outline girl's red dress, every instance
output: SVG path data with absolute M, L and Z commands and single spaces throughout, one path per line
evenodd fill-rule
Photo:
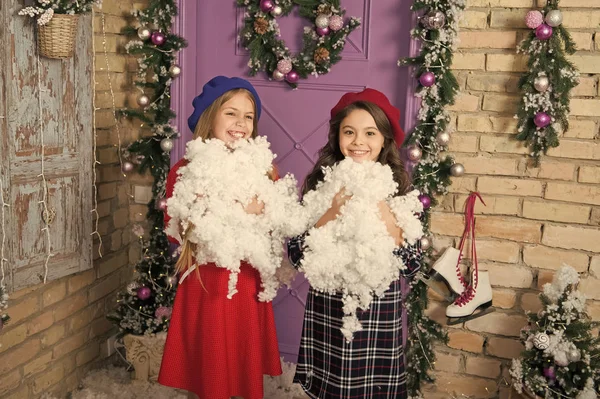
M 272 304 L 258 301 L 257 295 L 260 290 L 260 277 L 257 271 L 243 262 L 237 284 L 238 291 L 231 299 L 227 299 L 229 271 L 211 264 L 200 265 L 199 270 L 206 292 L 194 271 L 178 286 L 158 380 L 160 384 L 194 392 L 201 399 L 228 399 L 232 396 L 241 396 L 245 399 L 263 399 L 263 375 L 278 375 L 282 373 L 280 362 Z M 172 196 L 178 169 L 187 162 L 183 158 L 171 170 L 168 176 L 166 188 L 167 199 Z M 165 227 L 169 219 L 165 212 Z

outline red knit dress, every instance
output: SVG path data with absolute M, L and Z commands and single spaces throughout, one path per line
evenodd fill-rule
M 194 392 L 201 399 L 228 399 L 232 396 L 241 396 L 245 399 L 263 399 L 263 375 L 278 375 L 282 373 L 271 301 L 267 303 L 257 301 L 257 295 L 261 288 L 259 272 L 246 263 L 242 263 L 237 284 L 238 291 L 231 299 L 227 299 L 229 271 L 211 264 L 200 265 L 199 270 L 206 292 L 197 277 L 196 271 L 190 273 L 182 283 L 178 286 L 158 380 L 160 384 Z M 178 169 L 186 163 L 183 158 L 171 170 L 168 176 L 166 190 L 167 199 L 172 196 Z M 170 219 L 165 212 L 165 227 Z

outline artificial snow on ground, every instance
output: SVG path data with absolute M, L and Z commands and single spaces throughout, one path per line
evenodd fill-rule
M 71 399 L 145 399 L 149 398 L 158 399 L 188 399 L 186 392 L 162 386 L 155 382 L 135 380 L 131 378 L 132 373 L 123 367 L 108 366 L 108 367 L 90 372 L 81 382 L 80 388 L 72 393 Z M 283 375 L 275 377 L 265 377 L 264 385 L 265 393 L 264 399 L 308 399 L 299 385 L 292 382 L 295 371 L 295 364 L 282 362 Z M 56 399 L 47 395 L 45 399 Z

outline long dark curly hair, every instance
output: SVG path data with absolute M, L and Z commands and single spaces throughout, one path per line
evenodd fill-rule
M 390 166 L 393 173 L 393 177 L 398 186 L 397 195 L 402 195 L 406 193 L 410 186 L 410 181 L 397 147 L 391 125 L 384 112 L 378 106 L 373 103 L 364 101 L 358 101 L 349 105 L 339 112 L 335 117 L 330 120 L 330 125 L 327 144 L 319 150 L 319 157 L 312 170 L 307 176 L 302 187 L 302 193 L 303 195 L 315 188 L 320 181 L 324 179 L 323 167 L 333 166 L 344 158 L 339 145 L 340 126 L 343 120 L 353 111 L 358 109 L 367 111 L 374 119 L 377 127 L 384 137 L 384 144 L 376 162 Z

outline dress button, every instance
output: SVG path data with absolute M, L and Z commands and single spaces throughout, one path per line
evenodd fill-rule
M 301 143 L 297 143 L 294 145 L 295 149 L 300 150 L 302 148 L 302 144 Z

